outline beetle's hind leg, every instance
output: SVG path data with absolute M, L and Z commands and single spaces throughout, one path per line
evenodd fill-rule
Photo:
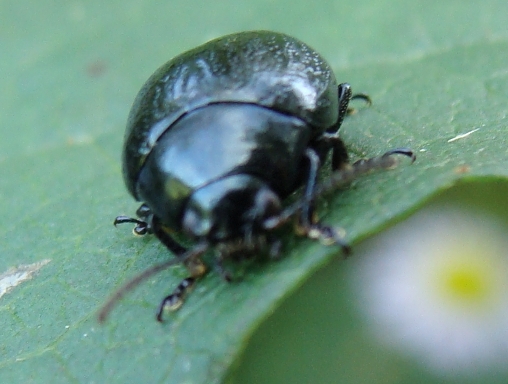
M 368 95 L 361 93 L 352 95 L 351 86 L 347 83 L 343 83 L 338 86 L 338 92 L 339 112 L 337 122 L 325 132 L 322 135 L 318 140 L 317 146 L 325 149 L 324 152 L 326 152 L 330 149 L 332 149 L 332 170 L 334 171 L 346 168 L 349 163 L 347 150 L 342 140 L 338 135 L 339 134 L 339 130 L 346 115 L 349 115 L 355 113 L 355 109 L 350 107 L 349 104 L 351 100 L 360 99 L 365 101 L 369 106 L 373 103 Z
M 368 107 L 372 105 L 372 100 L 367 94 L 359 93 L 357 94 L 352 95 L 350 100 L 355 100 L 359 99 L 364 101 Z M 347 115 L 351 115 L 356 113 L 357 111 L 357 109 L 353 107 L 349 107 L 349 105 L 346 112 Z
M 310 154 L 315 151 L 306 150 L 306 154 L 310 161 L 309 174 L 305 193 L 302 198 L 284 209 L 279 215 L 269 218 L 264 221 L 263 225 L 266 230 L 273 230 L 280 227 L 295 217 L 299 217 L 299 224 L 298 228 L 300 233 L 310 238 L 320 240 L 326 244 L 339 244 L 347 255 L 351 250 L 345 241 L 341 231 L 333 227 L 327 226 L 320 223 L 313 217 L 313 209 L 312 204 L 316 198 L 350 183 L 360 176 L 376 170 L 382 170 L 394 168 L 399 163 L 392 155 L 401 155 L 409 157 L 413 163 L 416 157 L 413 151 L 408 148 L 395 148 L 384 153 L 383 155 L 367 159 L 359 160 L 352 164 L 344 163 L 344 168 L 334 172 L 328 178 L 318 185 L 316 185 L 316 178 L 313 170 L 317 167 L 312 165 L 313 162 L 318 165 Z
M 338 85 L 338 95 L 339 111 L 337 123 L 335 124 L 333 129 L 328 132 L 337 132 L 342 124 L 343 121 L 346 115 L 350 115 L 355 113 L 356 109 L 349 106 L 350 100 L 360 99 L 365 101 L 369 107 L 372 103 L 371 98 L 367 95 L 362 93 L 354 94 L 352 92 L 350 84 L 346 83 L 342 83 Z

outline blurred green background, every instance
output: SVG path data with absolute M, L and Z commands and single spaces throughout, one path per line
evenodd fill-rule
M 121 177 L 120 152 L 126 117 L 135 95 L 148 76 L 169 58 L 213 38 L 242 30 L 267 29 L 288 33 L 308 43 L 328 59 L 340 82 L 348 80 L 356 91 L 370 94 L 375 104 L 345 122 L 342 133 L 353 158 L 378 154 L 397 146 L 411 146 L 417 153 L 417 163 L 368 177 L 323 202 L 319 212 L 329 223 L 344 227 L 359 259 L 363 249 L 359 241 L 408 216 L 441 192 L 439 204 L 455 203 L 488 211 L 506 220 L 508 161 L 506 126 L 508 87 L 508 3 L 504 1 L 404 1 L 384 0 L 291 2 L 254 0 L 247 2 L 220 0 L 214 2 L 96 1 L 4 1 L 0 2 L 0 225 L 1 241 L 0 276 L 13 267 L 51 259 L 30 282 L 22 283 L 0 298 L 0 382 L 169 382 L 173 383 L 250 382 L 392 383 L 507 382 L 503 373 L 462 377 L 437 375 L 413 359 L 386 348 L 369 335 L 368 325 L 354 309 L 357 296 L 347 288 L 348 264 L 336 257 L 338 251 L 287 235 L 288 253 L 282 262 L 253 266 L 239 284 L 225 285 L 215 273 L 206 277 L 183 308 L 161 327 L 152 317 L 157 303 L 186 273 L 180 269 L 153 278 L 120 303 L 106 326 L 98 326 L 94 314 L 113 289 L 138 271 L 169 257 L 160 244 L 150 238 L 136 239 L 126 230 L 115 230 L 111 224 L 117 214 L 132 214 L 137 207 L 125 190 Z
M 429 303 L 413 301 L 411 306 L 405 307 L 401 304 L 395 308 L 382 308 L 387 316 L 410 312 L 404 319 L 395 321 L 436 343 L 444 356 L 458 344 L 460 349 L 452 353 L 465 365 L 459 368 L 459 363 L 443 362 L 444 369 L 437 369 L 428 363 L 437 351 L 411 353 L 411 334 L 403 334 L 401 340 L 393 341 L 399 334 L 399 330 L 387 328 L 385 335 L 377 335 L 380 319 L 366 315 L 362 307 L 372 306 L 361 301 L 360 293 L 368 283 L 361 274 L 367 265 L 380 255 L 375 251 L 384 246 L 387 235 L 383 232 L 355 247 L 353 256 L 345 261 L 335 260 L 312 276 L 310 280 L 285 301 L 272 316 L 258 328 L 241 359 L 238 374 L 231 382 L 262 383 L 294 382 L 307 383 L 506 383 L 508 376 L 505 351 L 508 340 L 506 332 L 508 323 L 505 314 L 490 316 L 474 300 L 477 294 L 493 287 L 497 290 L 486 295 L 501 295 L 495 306 L 503 312 L 508 304 L 506 297 L 506 267 L 508 263 L 508 252 L 505 248 L 495 255 L 489 255 L 487 251 L 491 243 L 502 241 L 505 247 L 508 228 L 508 184 L 504 181 L 468 184 L 451 188 L 432 200 L 421 210 L 421 214 L 429 214 L 436 224 L 449 218 L 449 209 L 461 212 L 463 220 L 476 220 L 471 230 L 480 233 L 488 230 L 492 218 L 500 233 L 491 233 L 478 240 L 480 267 L 504 268 L 500 277 L 502 287 L 496 287 L 497 281 L 490 281 L 491 276 L 476 275 L 463 277 L 459 293 L 466 291 L 475 307 L 471 313 L 485 315 L 474 327 L 459 328 L 473 316 L 468 311 L 464 315 L 456 307 L 450 311 L 458 316 L 456 332 L 444 336 L 427 324 L 425 317 L 422 321 L 414 307 L 428 307 Z M 425 239 L 427 232 L 432 231 L 432 227 L 423 228 L 410 220 L 396 225 L 391 232 L 395 243 L 392 253 L 406 252 L 407 241 L 415 243 L 424 249 L 433 247 L 434 239 Z M 441 315 L 435 307 L 433 312 L 424 315 L 446 324 L 451 319 Z M 402 271 L 416 282 L 422 271 L 406 268 Z M 389 301 L 407 301 L 408 292 L 399 291 Z M 447 255 L 428 252 L 429 263 Z M 454 335 L 474 341 L 470 344 L 454 340 Z M 382 281 L 386 288 L 390 289 L 390 284 L 401 285 L 398 281 Z M 399 233 L 404 230 L 413 234 L 414 238 L 405 238 Z M 386 273 L 386 268 L 380 268 L 375 279 Z M 467 242 L 469 233 L 464 233 L 461 242 Z M 430 280 L 425 282 L 431 288 L 437 285 Z M 408 252 L 403 255 L 409 259 L 416 255 Z M 414 317 L 413 324 L 407 324 L 407 317 Z M 492 257 L 501 257 L 501 262 L 492 262 Z M 432 292 L 417 292 L 424 298 Z M 455 228 L 447 228 L 451 236 Z M 459 256 L 468 258 L 467 251 Z M 459 271 L 466 263 L 457 265 Z M 481 333 L 489 336 L 476 338 Z

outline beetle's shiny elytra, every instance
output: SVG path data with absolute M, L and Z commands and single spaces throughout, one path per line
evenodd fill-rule
M 156 318 L 161 321 L 164 308 L 178 308 L 192 284 L 207 271 L 199 256 L 212 247 L 215 251 L 217 268 L 226 280 L 230 280 L 229 274 L 222 265 L 223 260 L 264 251 L 276 257 L 280 248 L 280 242 L 272 231 L 295 217 L 300 233 L 327 243 L 340 244 L 346 252 L 348 247 L 335 229 L 316 221 L 313 214 L 314 202 L 319 195 L 374 169 L 389 168 L 395 164 L 391 154 L 402 154 L 414 158 L 412 151 L 403 148 L 391 150 L 382 156 L 349 165 L 346 149 L 338 133 L 352 98 L 360 98 L 370 103 L 368 96 L 361 94 L 353 96 L 348 83 L 338 84 L 330 67 L 323 57 L 303 42 L 284 34 L 265 31 L 254 31 L 229 35 L 209 42 L 174 58 L 157 70 L 141 89 L 130 112 L 123 151 L 123 174 L 126 186 L 135 199 L 143 203 L 137 212 L 138 219 L 119 216 L 114 223 L 135 223 L 136 234 L 153 233 L 177 258 L 145 272 L 116 294 L 100 314 L 102 320 L 112 304 L 128 289 L 146 276 L 170 265 L 182 262 L 189 270 L 191 275 L 161 302 Z M 326 185 L 317 185 L 318 172 L 330 151 L 333 174 Z M 175 233 L 184 235 L 197 245 L 189 251 L 172 238 Z M 293 205 L 284 207 L 285 199 L 303 185 L 302 197 Z

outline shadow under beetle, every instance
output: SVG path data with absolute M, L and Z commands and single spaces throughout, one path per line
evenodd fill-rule
M 173 293 L 163 299 L 157 311 L 157 320 L 162 321 L 163 309 L 177 309 L 196 280 L 207 272 L 200 257 L 212 247 L 216 253 L 216 267 L 227 281 L 231 277 L 223 266 L 223 260 L 241 255 L 265 252 L 276 257 L 281 243 L 273 234 L 273 230 L 294 219 L 300 233 L 328 244 L 339 244 L 346 253 L 350 249 L 335 229 L 317 221 L 313 213 L 317 197 L 371 170 L 389 168 L 396 164 L 393 153 L 415 158 L 411 150 L 404 148 L 393 149 L 381 156 L 349 164 L 347 149 L 337 133 L 349 109 L 350 99 L 357 98 L 370 102 L 368 96 L 361 94 L 353 95 L 349 83 L 338 84 L 329 64 L 314 50 L 299 40 L 283 34 L 266 31 L 254 31 L 229 35 L 209 42 L 174 58 L 157 70 L 143 86 L 133 104 L 128 121 L 123 151 L 123 176 L 128 190 L 135 199 L 143 203 L 137 211 L 138 219 L 124 216 L 117 217 L 114 223 L 134 223 L 136 235 L 153 234 L 177 257 L 145 271 L 119 290 L 101 310 L 98 320 L 103 321 L 116 301 L 128 290 L 150 275 L 171 265 L 182 263 L 189 269 L 190 276 L 182 281 Z M 330 151 L 333 174 L 321 184 L 317 183 L 318 172 Z M 173 238 L 175 231 L 189 238 L 195 245 L 189 251 Z M 302 186 L 302 195 L 294 204 L 284 207 L 283 201 Z

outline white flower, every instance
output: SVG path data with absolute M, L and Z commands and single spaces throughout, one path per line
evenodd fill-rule
M 464 375 L 493 370 L 507 371 L 508 360 L 508 230 L 487 216 L 453 210 L 441 209 L 418 214 L 372 242 L 368 254 L 361 258 L 353 268 L 353 287 L 360 292 L 358 304 L 372 326 L 378 339 L 421 362 L 434 371 L 448 375 Z

